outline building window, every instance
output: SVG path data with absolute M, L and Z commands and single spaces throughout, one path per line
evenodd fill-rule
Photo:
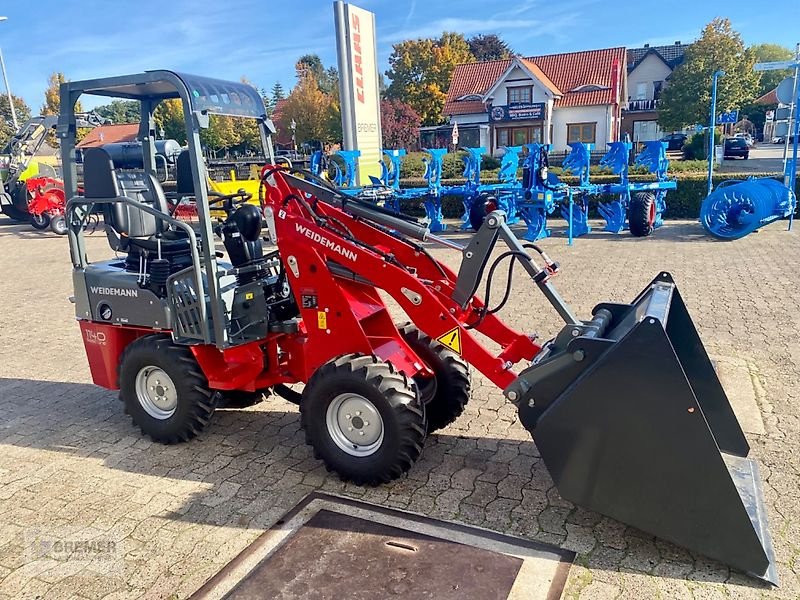
M 526 126 L 524 127 L 512 127 L 496 128 L 496 147 L 509 146 L 520 146 L 530 143 L 542 143 L 542 126 Z
M 663 87 L 663 81 L 656 81 L 654 82 L 653 83 L 654 92 L 653 99 L 655 100 L 659 100 L 660 98 Z
M 635 100 L 643 100 L 647 99 L 647 82 L 641 82 L 636 84 L 636 95 Z
M 596 128 L 597 123 L 585 123 L 567 124 L 567 143 L 574 143 L 578 142 L 595 144 L 596 140 Z
M 649 120 L 647 121 L 634 121 L 633 126 L 633 141 L 635 142 L 654 141 L 663 138 L 663 133 L 655 120 Z
M 507 88 L 508 98 L 508 104 L 523 103 L 532 103 L 532 86 L 524 86 L 520 87 L 513 87 Z

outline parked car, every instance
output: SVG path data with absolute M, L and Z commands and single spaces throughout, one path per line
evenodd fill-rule
M 784 144 L 786 140 L 785 136 L 776 136 L 771 139 L 771 143 L 774 144 Z
M 742 157 L 744 160 L 749 158 L 750 147 L 744 137 L 733 137 L 725 139 L 724 145 L 724 157 Z
M 662 137 L 660 141 L 668 143 L 667 150 L 681 150 L 689 137 L 685 134 L 681 133 L 674 133 L 669 135 Z

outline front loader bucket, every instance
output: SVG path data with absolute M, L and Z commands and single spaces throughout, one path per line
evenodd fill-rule
M 520 419 L 529 430 L 562 497 L 777 585 L 777 576 L 757 463 L 747 458 L 749 447 L 675 284 L 668 273 L 662 273 L 630 305 L 602 304 L 595 308 L 594 328 L 578 330 L 568 324 L 551 346 L 505 392 L 518 399 Z

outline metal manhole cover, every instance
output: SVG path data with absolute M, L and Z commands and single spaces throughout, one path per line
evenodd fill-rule
M 214 577 L 194 595 L 198 599 L 253 600 L 257 599 L 366 600 L 397 597 L 402 599 L 469 600 L 544 599 L 558 598 L 561 594 L 574 553 L 546 545 L 467 526 L 430 519 L 422 516 L 322 494 L 311 494 Z

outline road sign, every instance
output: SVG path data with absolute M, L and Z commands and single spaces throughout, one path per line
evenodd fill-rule
M 756 71 L 764 71 L 781 70 L 793 68 L 797 67 L 798 61 L 792 60 L 785 61 L 779 61 L 759 63 L 755 64 L 753 68 Z
M 783 104 L 793 104 L 794 82 L 794 77 L 787 77 L 780 83 L 776 89 L 776 95 L 779 102 Z
M 736 123 L 738 120 L 738 109 L 733 111 L 723 112 L 717 116 L 717 124 L 721 124 Z
M 459 136 L 458 124 L 456 121 L 453 126 L 451 137 L 452 144 L 455 146 L 458 146 Z
M 785 121 L 789 120 L 791 112 L 789 107 L 780 108 L 776 109 L 775 114 L 775 121 Z
M 694 127 L 694 131 L 697 133 L 699 133 L 703 131 L 705 129 L 704 126 L 700 125 L 701 124 L 696 124 Z

